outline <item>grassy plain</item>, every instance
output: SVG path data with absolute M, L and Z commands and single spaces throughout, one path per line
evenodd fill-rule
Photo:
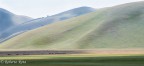
M 0 57 L 0 60 L 6 60 L 11 61 L 9 60 L 13 61 L 16 60 L 14 61 L 22 60 L 27 62 L 24 64 L 7 64 L 1 63 L 0 66 L 144 66 L 144 55 L 135 55 L 129 54 L 131 55 L 126 54 L 128 55 L 122 54 L 118 54 L 108 55 L 110 54 L 105 55 L 87 54 L 80 54 L 76 55 L 38 55 L 22 56 L 18 56 Z

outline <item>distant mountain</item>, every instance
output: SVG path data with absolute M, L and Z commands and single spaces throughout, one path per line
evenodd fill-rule
M 12 13 L 4 9 L 0 8 L 0 33 L 5 30 L 12 26 L 20 24 L 32 19 L 32 18 L 27 17 L 23 16 L 19 16 Z
M 95 12 L 87 14 L 82 16 L 59 22 L 42 27 L 31 31 L 29 31 L 13 38 L 1 44 L 0 47 L 2 49 L 137 49 L 144 48 L 144 5 L 143 7 L 144 1 L 140 2 L 132 3 L 130 3 L 116 6 L 107 8 L 100 9 Z
M 54 21 L 58 21 L 68 19 L 72 17 L 74 17 L 88 13 L 93 12 L 96 10 L 94 8 L 86 7 L 78 7 L 80 8 L 76 8 L 65 12 L 59 14 L 53 15 L 51 19 L 56 20 Z
M 16 26 L 14 26 L 6 30 L 2 33 L 1 32 L 0 39 L 1 39 L 0 42 L 4 41 L 14 36 L 29 30 L 31 30 L 42 26 L 56 22 L 64 20 L 75 17 L 86 14 L 92 12 L 96 11 L 95 10 L 94 8 L 86 7 L 78 7 L 80 8 L 76 8 L 71 10 L 66 11 L 62 13 L 50 16 L 42 18 L 34 19 L 30 21 L 26 22 L 23 23 Z M 13 18 L 16 19 L 18 18 Z M 4 16 L 3 18 L 5 18 Z

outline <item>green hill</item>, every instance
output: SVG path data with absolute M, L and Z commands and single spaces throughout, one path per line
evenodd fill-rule
M 144 5 L 143 7 L 144 2 L 136 2 L 134 3 L 129 3 L 112 7 L 100 9 L 95 12 L 91 13 L 78 17 L 73 18 L 68 20 L 62 21 L 64 22 L 59 22 L 42 27 L 25 33 L 11 39 L 1 44 L 0 47 L 2 49 L 101 49 L 105 48 L 110 49 L 120 49 L 127 48 L 125 49 L 132 48 L 144 48 Z

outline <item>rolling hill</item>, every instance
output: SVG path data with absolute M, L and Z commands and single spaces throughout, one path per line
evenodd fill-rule
M 23 23 L 15 26 L 11 27 L 3 32 L 1 33 L 0 38 L 0 42 L 6 41 L 7 40 L 15 36 L 27 31 L 38 28 L 38 27 L 42 27 L 42 26 L 50 24 L 56 22 L 64 20 L 75 17 L 85 14 L 95 11 L 95 9 L 94 8 L 86 7 L 78 7 L 80 8 L 75 8 L 61 13 L 54 15 L 46 17 L 34 19 Z M 19 18 L 15 18 L 13 19 L 17 19 Z M 4 17 L 2 18 L 7 18 L 5 17 Z M 9 22 L 8 24 L 10 24 Z
M 100 9 L 95 12 L 94 12 L 84 15 L 70 19 L 60 22 L 55 23 L 36 29 L 29 31 L 13 38 L 1 44 L 0 47 L 2 49 L 131 49 L 144 48 L 144 40 L 143 42 L 144 36 L 144 11 L 144 5 L 143 7 L 144 2 L 143 1 L 141 2 L 137 2 L 124 4 L 112 7 L 111 7 Z

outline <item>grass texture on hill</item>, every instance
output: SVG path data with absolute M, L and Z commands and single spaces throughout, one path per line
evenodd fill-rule
M 15 37 L 5 42 L 0 45 L 0 49 L 96 49 L 103 48 L 110 49 L 137 48 L 144 48 L 144 5 L 143 7 L 144 2 L 143 1 L 141 2 L 129 3 L 112 7 L 100 9 L 95 12 L 84 15 L 70 19 L 66 20 L 62 22 L 59 22 L 52 24 L 33 30 L 29 31 L 25 33 Z

